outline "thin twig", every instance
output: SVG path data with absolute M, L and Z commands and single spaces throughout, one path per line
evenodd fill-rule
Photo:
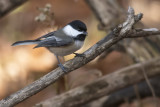
M 122 24 L 121 24 L 116 28 L 109 34 L 103 39 L 98 42 L 82 54 L 86 55 L 84 56 L 86 57 L 76 57 L 64 63 L 65 69 L 66 67 L 66 72 L 68 73 L 76 69 L 81 67 L 91 61 L 107 49 L 121 40 L 125 38 L 134 37 L 140 37 L 142 34 L 145 38 L 147 36 L 156 35 L 160 34 L 160 31 L 136 31 L 132 32 L 133 30 L 133 25 L 143 17 L 138 17 L 141 16 L 142 16 L 142 14 L 134 15 L 134 11 L 133 8 L 130 7 L 128 10 L 128 16 L 126 21 Z M 58 80 L 58 79 L 66 74 L 60 68 L 56 68 L 58 69 L 53 70 L 39 79 L 35 81 L 29 85 L 15 93 L 5 98 L 0 101 L 0 107 L 4 107 L 13 106 L 17 104 L 30 97 L 39 92 L 51 84 Z M 137 34 L 141 34 L 140 36 L 136 36 Z
M 155 102 L 155 107 L 158 107 L 158 103 L 156 95 L 153 87 L 150 82 L 146 72 L 144 66 L 142 66 L 142 71 L 146 82 L 151 92 Z

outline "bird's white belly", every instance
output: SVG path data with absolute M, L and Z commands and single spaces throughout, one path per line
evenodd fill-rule
M 49 47 L 48 49 L 53 53 L 56 55 L 61 56 L 65 56 L 71 54 L 76 51 L 80 49 L 83 45 L 84 42 L 82 41 L 75 41 L 74 44 L 72 44 L 68 46 L 54 47 Z

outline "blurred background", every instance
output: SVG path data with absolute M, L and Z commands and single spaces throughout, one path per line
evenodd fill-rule
M 86 23 L 88 30 L 88 36 L 82 49 L 78 51 L 79 53 L 83 52 L 105 36 L 109 32 L 103 31 L 98 29 L 99 22 L 91 9 L 88 5 L 84 0 L 30 0 L 28 1 L 0 19 L 0 99 L 4 98 L 13 93 L 26 86 L 49 72 L 57 67 L 57 61 L 54 55 L 44 48 L 33 49 L 34 45 L 28 46 L 20 46 L 12 47 L 11 44 L 17 41 L 21 40 L 34 39 L 47 33 L 62 27 L 71 21 L 77 19 L 81 20 Z M 81 68 L 75 71 L 68 74 L 62 78 L 53 85 L 51 85 L 42 91 L 23 102 L 17 105 L 16 107 L 29 107 L 39 102 L 69 90 L 76 87 L 90 82 L 102 76 L 129 65 L 135 63 L 132 59 L 127 53 L 118 51 L 113 51 L 105 55 L 99 56 L 104 58 L 98 58 Z M 137 13 L 141 12 L 145 15 L 142 21 L 144 27 L 154 27 L 160 29 L 160 16 L 159 12 L 160 6 L 160 0 L 119 0 L 120 4 L 125 10 L 126 12 L 129 5 L 133 7 Z M 74 57 L 74 55 L 65 56 L 65 60 L 68 60 Z M 155 57 L 159 56 L 159 53 L 153 53 Z M 147 59 L 152 58 L 146 55 Z M 125 17 L 127 15 L 121 14 Z

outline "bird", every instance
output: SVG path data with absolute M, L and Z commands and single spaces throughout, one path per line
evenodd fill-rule
M 37 44 L 34 48 L 44 47 L 46 48 L 55 55 L 59 64 L 58 65 L 65 73 L 66 71 L 66 69 L 62 64 L 59 59 L 59 56 L 63 57 L 64 56 L 71 54 L 75 54 L 77 56 L 83 56 L 83 54 L 76 53 L 74 52 L 78 50 L 83 46 L 86 36 L 88 35 L 87 30 L 86 24 L 83 22 L 79 20 L 74 20 L 66 25 L 62 28 L 59 29 L 55 31 L 50 32 L 36 39 L 32 40 L 30 40 L 18 41 L 12 44 L 12 46 L 24 45 L 28 45 Z

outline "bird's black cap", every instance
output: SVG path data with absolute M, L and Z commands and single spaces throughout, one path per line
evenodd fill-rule
M 75 29 L 79 31 L 85 31 L 86 32 L 87 31 L 87 27 L 86 26 L 82 21 L 78 20 L 75 20 L 69 23 L 69 25 L 70 25 Z

